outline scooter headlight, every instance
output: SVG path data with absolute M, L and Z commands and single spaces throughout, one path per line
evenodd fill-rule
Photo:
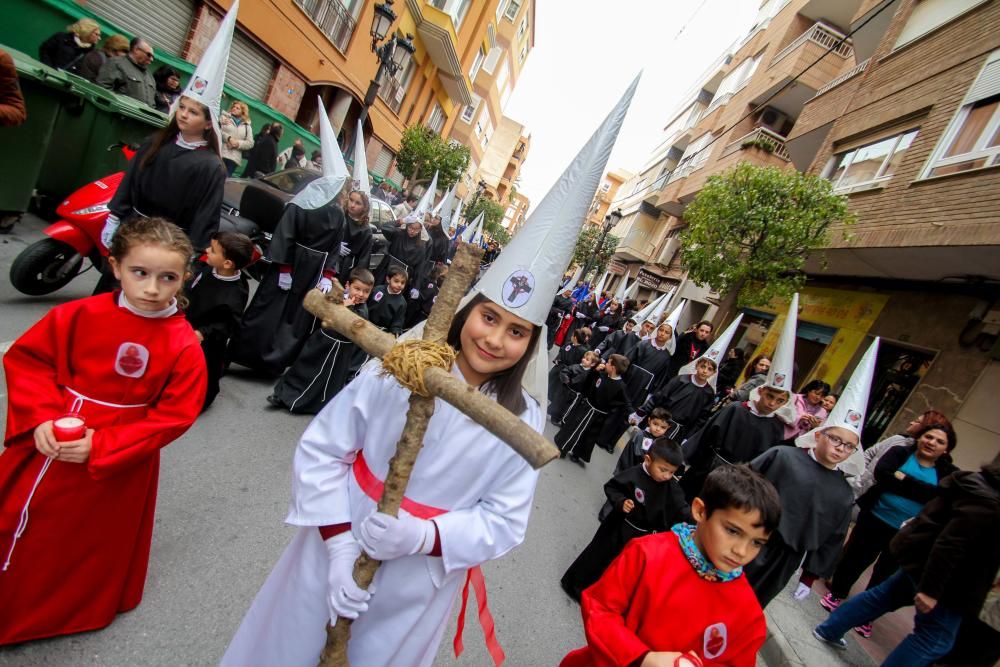
M 98 205 L 87 207 L 73 211 L 72 215 L 79 216 L 91 215 L 98 213 L 105 213 L 109 211 L 107 204 Z

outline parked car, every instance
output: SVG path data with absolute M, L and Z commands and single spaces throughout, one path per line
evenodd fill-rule
M 258 178 L 227 178 L 224 191 L 223 212 L 233 216 L 240 216 L 240 210 L 247 188 L 253 188 L 256 196 L 251 199 L 270 201 L 272 205 L 261 207 L 255 206 L 255 210 L 266 209 L 265 213 L 256 213 L 257 217 L 267 218 L 262 220 L 253 218 L 263 231 L 268 241 L 277 223 L 284 205 L 310 182 L 320 177 L 320 173 L 311 169 L 297 167 L 280 171 Z M 373 234 L 373 241 L 370 268 L 374 269 L 381 261 L 386 249 L 386 242 L 380 228 L 382 224 L 394 221 L 394 216 L 390 205 L 375 198 L 370 198 L 371 207 L 369 218 Z

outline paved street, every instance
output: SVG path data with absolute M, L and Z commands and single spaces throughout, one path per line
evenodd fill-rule
M 150 570 L 143 603 L 103 631 L 31 643 L 12 649 L 0 649 L 0 665 L 22 666 L 49 665 L 215 665 L 252 599 L 293 532 L 282 523 L 288 501 L 290 460 L 296 440 L 310 418 L 268 409 L 264 400 L 271 384 L 237 374 L 224 380 L 223 392 L 211 410 L 181 439 L 164 449 Z M 589 468 L 557 460 L 543 470 L 526 543 L 507 558 L 485 566 L 490 603 L 509 665 L 555 665 L 568 650 L 584 643 L 578 608 L 557 586 L 561 574 L 592 534 L 602 497 L 601 487 L 613 465 L 609 455 L 599 450 Z M 7 278 L 10 262 L 25 244 L 39 237 L 40 224 L 20 224 L 15 234 L 0 237 L 0 342 L 11 341 L 55 303 L 89 294 L 97 277 L 88 273 L 50 299 L 34 299 L 14 294 Z M 459 665 L 489 665 L 473 606 L 465 638 L 466 649 Z M 454 621 L 438 656 L 440 665 L 456 664 L 450 654 Z M 1 394 L 2 408 L 6 412 L 6 394 Z

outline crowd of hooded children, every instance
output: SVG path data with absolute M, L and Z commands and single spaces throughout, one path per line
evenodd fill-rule
M 581 602 L 589 646 L 566 656 L 563 665 L 626 664 L 655 665 L 751 664 L 763 638 L 761 617 L 748 614 L 736 626 L 715 603 L 743 590 L 742 611 L 764 608 L 799 575 L 789 592 L 796 601 L 808 599 L 814 583 L 823 578 L 829 591 L 814 600 L 833 615 L 813 633 L 817 639 L 839 649 L 846 648 L 845 630 L 869 639 L 875 619 L 902 606 L 916 604 L 916 627 L 887 658 L 885 665 L 992 664 L 998 657 L 996 633 L 976 617 L 1000 563 L 1000 549 L 980 532 L 1000 528 L 1000 469 L 995 461 L 977 473 L 958 473 L 949 455 L 956 445 L 956 434 L 945 416 L 932 410 L 912 422 L 905 432 L 863 450 L 861 437 L 879 341 L 870 346 L 839 397 L 826 382 L 811 380 L 793 392 L 797 294 L 791 302 L 773 355 L 758 356 L 745 366 L 746 382 L 738 386 L 739 372 L 719 380 L 719 362 L 745 358 L 727 351 L 741 318 L 712 342 L 702 321 L 674 340 L 678 309 L 665 318 L 662 304 L 629 315 L 632 302 L 622 300 L 626 313 L 613 322 L 605 316 L 623 309 L 596 307 L 583 290 L 564 290 L 554 301 L 549 320 L 564 325 L 552 342 L 561 344 L 550 372 L 550 419 L 561 428 L 555 440 L 564 455 L 579 463 L 588 462 L 595 443 L 611 451 L 617 441 L 621 448 L 594 536 L 564 574 L 560 584 L 570 597 Z M 660 550 L 675 551 L 676 543 L 696 575 L 715 584 L 696 597 L 679 597 L 664 583 L 640 574 L 662 563 Z M 649 620 L 690 613 L 704 604 L 714 613 L 690 638 L 679 629 L 657 630 Z M 723 520 L 734 541 L 725 551 L 704 541 L 714 508 L 721 506 L 743 514 L 742 521 Z M 852 585 L 874 564 L 865 592 L 848 599 Z M 971 591 L 953 592 L 943 581 L 970 581 Z M 610 326 L 596 346 L 593 330 Z M 743 582 L 729 592 L 720 583 Z M 625 405 L 629 431 L 619 417 Z M 736 500 L 712 500 L 736 492 Z
M 486 603 L 481 564 L 509 552 L 524 540 L 539 473 L 481 425 L 444 402 L 430 421 L 398 517 L 376 511 L 410 395 L 341 334 L 324 329 L 300 306 L 305 292 L 344 280 L 346 306 L 394 336 L 425 318 L 442 282 L 450 245 L 439 221 L 422 207 L 384 230 L 389 248 L 375 273 L 368 270 L 371 247 L 366 184 L 346 187 L 347 171 L 328 120 L 320 114 L 324 172 L 287 204 L 269 246 L 270 263 L 250 304 L 244 270 L 254 251 L 246 236 L 212 232 L 204 211 L 218 209 L 217 129 L 225 37 L 235 25 L 235 2 L 167 128 L 144 147 L 130 165 L 103 236 L 110 253 L 103 287 L 95 296 L 57 306 L 14 343 L 4 357 L 9 409 L 0 469 L 1 645 L 101 628 L 141 602 L 150 551 L 161 448 L 182 435 L 219 392 L 219 378 L 229 361 L 279 378 L 269 402 L 295 412 L 318 413 L 296 446 L 289 523 L 300 528 L 253 602 L 221 661 L 223 665 L 316 664 L 327 637 L 326 623 L 354 619 L 347 655 L 354 665 L 430 665 L 456 601 L 475 589 L 489 652 L 498 666 L 504 659 Z M 557 184 L 513 242 L 492 264 L 459 308 L 446 340 L 458 353 L 452 371 L 540 433 L 547 399 L 562 454 L 584 464 L 597 444 L 609 450 L 624 439 L 594 538 L 562 577 L 562 587 L 581 604 L 588 645 L 565 656 L 562 665 L 752 665 L 767 633 L 762 608 L 802 569 L 795 597 L 804 598 L 816 577 L 834 577 L 823 606 L 834 612 L 815 632 L 817 639 L 842 648 L 843 634 L 915 599 L 918 626 L 886 664 L 922 664 L 945 654 L 988 590 L 996 569 L 1000 470 L 948 475 L 954 434 L 946 420 L 922 423 L 874 460 L 855 535 L 837 564 L 866 467 L 859 441 L 878 341 L 865 355 L 836 405 L 827 404 L 829 386 L 808 386 L 800 400 L 792 392 L 793 302 L 774 356 L 752 361 L 747 388 L 730 371 L 723 401 L 716 394 L 720 369 L 739 319 L 712 343 L 712 324 L 703 321 L 677 336 L 683 303 L 665 317 L 666 297 L 638 311 L 623 291 L 605 304 L 601 290 L 566 290 L 550 303 L 559 267 L 567 264 L 576 238 L 557 224 L 572 206 L 582 215 L 589 202 Z M 633 84 L 560 183 L 586 178 L 596 188 L 637 82 Z M 844 602 L 854 578 L 876 558 L 884 581 Z M 353 580 L 354 563 L 362 553 L 383 563 L 366 591 Z M 552 343 L 561 346 L 546 389 L 540 378 Z

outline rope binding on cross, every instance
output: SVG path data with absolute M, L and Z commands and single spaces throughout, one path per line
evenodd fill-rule
M 383 358 L 381 375 L 385 377 L 393 377 L 405 388 L 411 392 L 425 398 L 433 397 L 424 380 L 424 374 L 427 369 L 435 367 L 449 371 L 454 363 L 457 355 L 456 350 L 447 344 L 418 339 L 397 342 Z

